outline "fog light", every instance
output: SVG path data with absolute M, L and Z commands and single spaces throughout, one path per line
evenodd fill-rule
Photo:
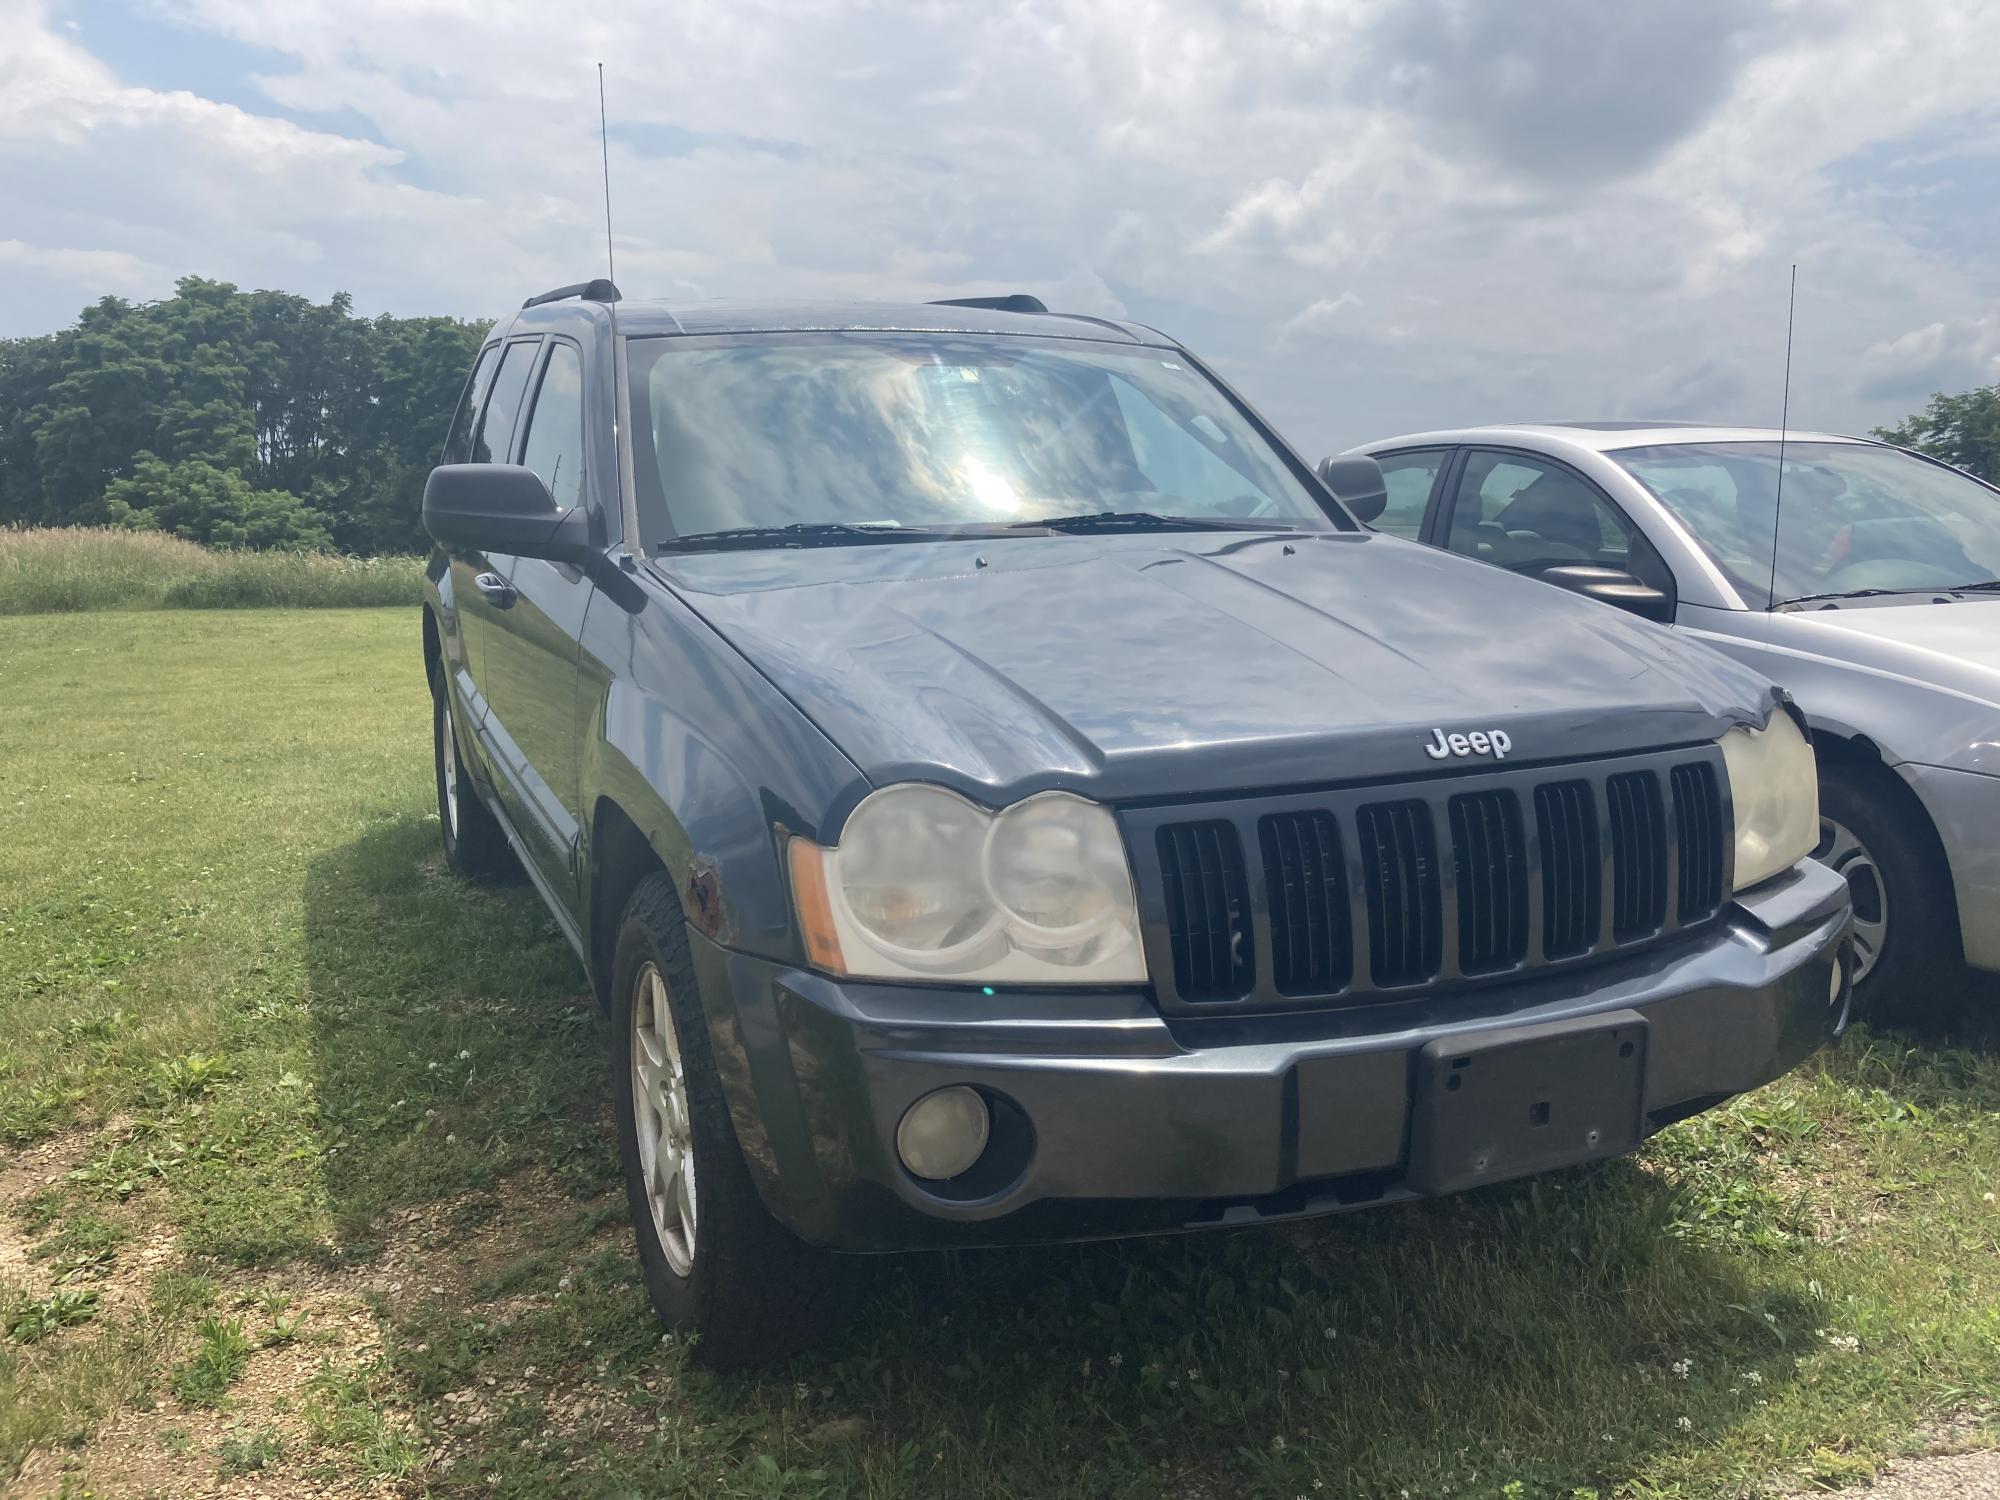
M 989 1109 L 980 1094 L 966 1086 L 951 1086 L 932 1093 L 913 1104 L 903 1116 L 896 1133 L 896 1147 L 904 1166 L 916 1177 L 934 1180 L 950 1179 L 969 1169 L 984 1151 L 990 1132 Z

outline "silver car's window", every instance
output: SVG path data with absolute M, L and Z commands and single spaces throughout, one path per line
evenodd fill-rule
M 1754 607 L 1810 596 L 1871 590 L 1946 589 L 2000 578 L 2000 493 L 1959 473 L 1881 446 L 1795 441 L 1785 446 L 1782 507 L 1778 503 L 1779 444 L 1759 442 L 1663 445 L 1620 450 L 1610 454 L 1677 517 Z
M 748 527 L 872 523 L 919 527 L 1001 523 L 1110 511 L 1332 527 L 1314 494 L 1218 386 L 1167 349 L 1118 347 L 1079 340 L 937 334 L 814 333 L 633 340 L 630 346 L 638 498 L 645 541 Z
M 1419 536 L 1438 471 L 1449 455 L 1449 449 L 1430 449 L 1390 455 L 1378 455 L 1387 498 L 1382 513 L 1370 523 L 1375 530 L 1414 540 Z

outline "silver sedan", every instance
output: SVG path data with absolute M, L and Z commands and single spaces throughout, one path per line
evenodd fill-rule
M 1360 497 L 1374 528 L 1531 575 L 1625 608 L 1725 650 L 1790 689 L 1812 723 L 1819 757 L 1822 835 L 1818 856 L 1846 875 L 1854 896 L 1861 1004 L 1918 1007 L 1952 985 L 1963 965 L 2000 972 L 2000 491 L 1950 467 L 1887 445 L 1829 434 L 1790 432 L 1779 431 L 1616 421 L 1491 426 L 1424 433 L 1362 445 L 1382 468 L 1384 493 Z M 1338 490 L 1342 460 L 1321 467 Z

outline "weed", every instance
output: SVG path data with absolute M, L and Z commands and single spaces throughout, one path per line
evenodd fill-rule
M 175 1370 L 171 1385 L 174 1396 L 186 1407 L 211 1407 L 219 1405 L 230 1386 L 245 1372 L 252 1350 L 241 1319 L 223 1319 L 212 1314 L 203 1318 L 197 1329 L 198 1345 L 193 1356 Z
M 62 1329 L 89 1322 L 97 1315 L 100 1297 L 96 1291 L 57 1287 L 49 1296 L 25 1302 L 7 1314 L 5 1320 L 5 1334 L 9 1341 L 18 1344 L 33 1344 Z
M 224 1480 L 261 1471 L 278 1461 L 283 1455 L 283 1442 L 276 1430 L 264 1429 L 246 1436 L 240 1424 L 218 1444 L 219 1474 Z

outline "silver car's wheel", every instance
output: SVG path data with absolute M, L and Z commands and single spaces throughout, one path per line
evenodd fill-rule
M 684 1278 L 692 1273 L 697 1244 L 698 1201 L 687 1083 L 665 981 L 658 968 L 648 961 L 638 970 L 632 1007 L 632 1095 L 641 1172 L 654 1233 L 671 1270 Z
M 445 815 L 450 833 L 455 837 L 459 831 L 459 773 L 454 721 L 448 694 L 441 708 L 442 719 L 440 752 L 443 778 Z
M 1890 915 L 1885 882 L 1876 860 L 1854 832 L 1836 820 L 1822 816 L 1821 837 L 1813 857 L 1844 877 L 1850 889 L 1854 912 L 1855 983 L 1865 980 L 1879 959 L 1885 945 Z

